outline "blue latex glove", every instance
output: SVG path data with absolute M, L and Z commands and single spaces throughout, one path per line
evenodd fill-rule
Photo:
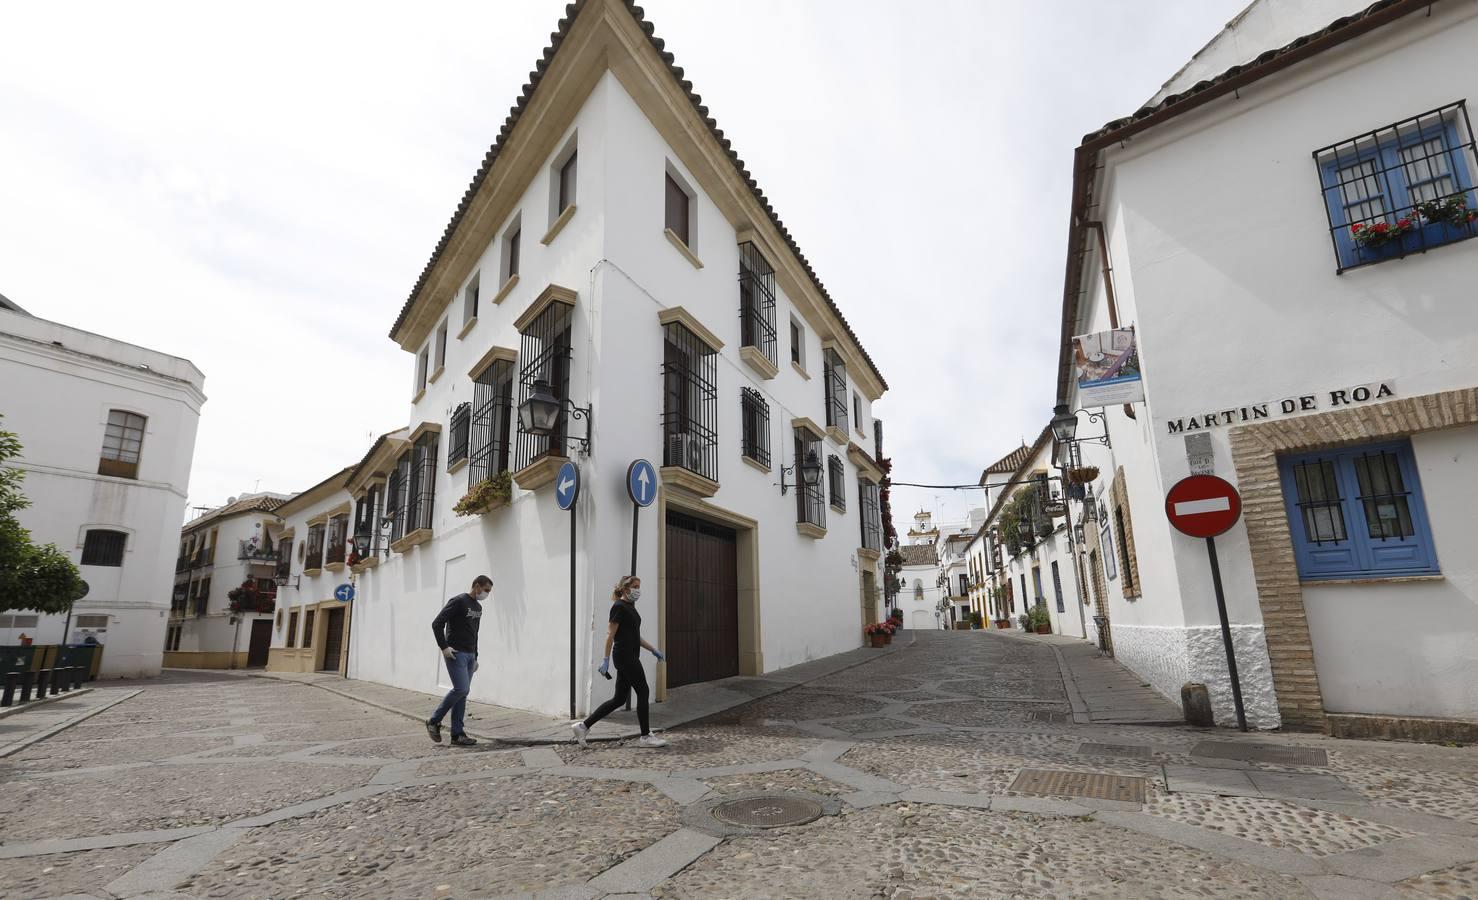
M 652 653 L 659 662 L 665 661 L 665 654 L 661 651 L 655 648 L 651 650 Z
M 610 661 L 609 657 L 604 657 L 598 668 L 598 672 L 603 676 L 609 678 L 609 669 Z

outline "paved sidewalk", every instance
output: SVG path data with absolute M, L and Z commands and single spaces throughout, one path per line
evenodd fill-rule
M 669 690 L 667 700 L 650 706 L 650 723 L 655 732 L 697 721 L 881 658 L 911 646 L 914 639 L 906 630 L 894 644 L 882 649 L 860 648 L 759 676 L 738 676 Z M 468 700 L 466 718 L 470 735 L 480 740 L 521 745 L 574 743 L 569 719 Z M 257 670 L 247 675 L 309 685 L 418 721 L 423 721 L 441 696 L 327 673 L 274 673 Z M 595 726 L 588 738 L 593 741 L 618 741 L 640 734 L 634 709 L 618 711 Z
M 1184 716 L 1180 707 L 1162 696 L 1112 657 L 1101 655 L 1096 645 L 1075 637 L 1060 635 L 1034 635 L 1010 631 L 993 631 L 988 634 L 1049 645 L 1056 654 L 1073 711 L 1074 722 L 1080 724 L 1184 725 Z
M 85 688 L 66 695 L 59 695 L 60 699 L 22 708 L 0 720 L 0 758 L 7 757 L 137 694 L 137 690 L 109 688 L 101 689 Z

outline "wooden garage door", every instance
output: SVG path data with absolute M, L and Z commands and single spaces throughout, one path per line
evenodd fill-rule
M 736 536 L 733 530 L 680 513 L 669 512 L 666 525 L 666 607 L 665 638 L 668 652 L 667 681 L 669 688 L 738 675 L 738 609 Z
M 328 609 L 325 632 L 324 655 L 322 670 L 338 672 L 341 666 L 344 632 L 344 621 L 345 613 L 343 608 Z

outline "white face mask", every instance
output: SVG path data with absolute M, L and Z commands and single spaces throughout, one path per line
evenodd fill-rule
M 640 599 L 641 592 L 640 588 L 633 588 L 628 591 L 628 599 L 634 603 Z
M 472 595 L 473 599 L 481 603 L 490 593 L 486 591 L 475 591 Z

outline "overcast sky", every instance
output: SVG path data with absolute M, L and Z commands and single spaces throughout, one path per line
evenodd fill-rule
M 412 359 L 385 335 L 563 10 L 563 2 L 453 4 L 5 4 L 0 13 L 0 231 L 0 291 L 39 316 L 191 359 L 207 376 L 189 504 L 213 506 L 242 491 L 300 491 L 362 456 L 372 435 L 404 425 Z M 879 407 L 897 481 L 964 482 L 1046 424 L 1053 398 L 1072 153 L 1083 134 L 1136 109 L 1239 10 L 1247 0 L 1067 0 L 903 3 L 850 0 L 650 0 L 641 4 L 891 383 Z M 974 497 L 896 489 L 895 512 L 901 523 L 919 506 L 958 515 Z

